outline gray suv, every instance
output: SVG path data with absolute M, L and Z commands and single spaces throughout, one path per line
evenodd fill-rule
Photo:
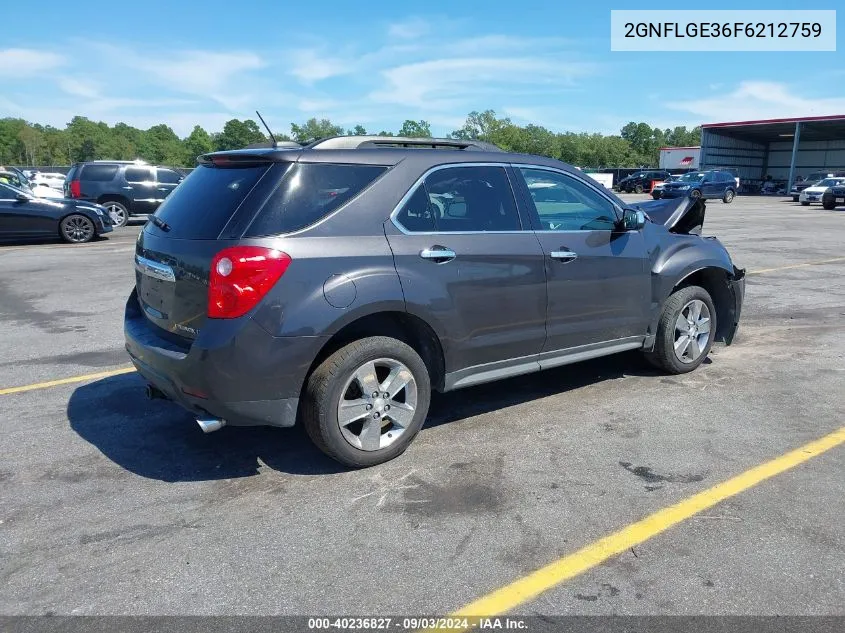
M 318 448 L 352 468 L 375 465 L 402 454 L 424 423 L 432 390 L 448 391 L 628 350 L 641 349 L 652 363 L 672 374 L 692 371 L 704 360 L 715 340 L 730 344 L 737 328 L 744 294 L 744 275 L 718 240 L 700 236 L 706 202 L 687 198 L 628 205 L 577 170 L 553 159 L 508 153 L 474 141 L 339 136 L 292 149 L 271 148 L 220 152 L 202 156 L 197 167 L 151 217 L 138 238 L 135 258 L 136 284 L 124 312 L 126 348 L 152 398 L 168 398 L 192 412 L 206 433 L 227 424 L 290 427 L 299 419 Z

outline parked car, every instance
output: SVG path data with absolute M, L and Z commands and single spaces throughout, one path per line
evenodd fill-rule
M 666 183 L 675 181 L 679 179 L 683 174 L 676 174 L 672 175 L 669 175 L 664 181 L 660 182 L 653 187 L 651 194 L 653 199 L 657 200 L 661 198 L 663 189 Z
M 40 184 L 60 190 L 63 189 L 65 178 L 65 174 L 57 172 L 36 172 L 29 180 L 32 185 Z
M 845 171 L 837 170 L 828 170 L 826 171 L 820 171 L 809 174 L 806 179 L 794 182 L 789 194 L 792 198 L 794 202 L 799 202 L 800 193 L 807 188 L 815 185 L 826 178 L 841 177 L 845 177 Z
M 28 192 L 8 184 L 0 183 L 0 240 L 7 241 L 53 238 L 59 237 L 69 243 L 80 243 L 87 242 L 112 230 L 111 220 L 106 209 L 98 205 L 68 199 L 54 200 L 34 197 Z
M 292 426 L 298 418 L 318 448 L 349 467 L 371 466 L 401 455 L 425 422 L 432 390 L 448 391 L 628 350 L 642 350 L 653 364 L 674 375 L 698 368 L 716 340 L 732 343 L 744 298 L 744 277 L 718 239 L 700 237 L 706 202 L 687 198 L 629 205 L 569 165 L 546 157 L 512 154 L 476 141 L 352 136 L 320 140 L 299 150 L 273 148 L 219 152 L 200 157 L 199 165 L 155 212 L 139 234 L 135 253 L 136 285 L 127 301 L 124 324 L 126 350 L 148 387 L 148 397 L 170 399 L 193 413 L 206 433 L 230 425 Z
M 690 172 L 671 182 L 665 184 L 662 191 L 661 198 L 671 198 L 686 197 L 708 199 L 720 199 L 725 203 L 732 203 L 736 193 L 736 182 L 734 177 L 730 172 L 716 171 L 704 171 L 702 172 Z
M 804 189 L 799 196 L 799 202 L 804 206 L 808 206 L 812 203 L 821 202 L 824 192 L 830 187 L 845 183 L 845 177 L 840 177 L 836 178 L 826 178 L 811 186 Z
M 839 206 L 845 205 L 845 183 L 841 183 L 830 187 L 822 194 L 822 207 L 827 210 L 832 210 Z
M 15 168 L 11 167 L 0 166 L 0 183 L 9 184 L 17 188 L 29 189 L 29 181 L 20 171 Z
M 630 193 L 630 192 L 641 193 L 650 191 L 653 181 L 664 181 L 670 176 L 669 172 L 660 170 L 652 170 L 650 171 L 644 171 L 633 174 L 619 181 L 618 186 L 619 191 Z
M 136 161 L 91 161 L 73 164 L 64 181 L 64 193 L 66 197 L 93 201 L 106 207 L 112 219 L 114 226 L 120 227 L 125 226 L 132 215 L 152 214 L 184 177 L 182 173 L 173 168 L 150 165 Z

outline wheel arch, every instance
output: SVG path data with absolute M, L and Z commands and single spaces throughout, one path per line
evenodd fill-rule
M 96 200 L 97 204 L 103 204 L 107 202 L 117 202 L 123 205 L 127 209 L 127 213 L 131 213 L 131 204 L 130 200 L 126 197 L 120 194 L 110 193 L 100 195 Z
M 371 336 L 388 336 L 404 342 L 418 353 L 428 369 L 432 387 L 437 390 L 443 390 L 445 376 L 445 359 L 443 347 L 440 338 L 432 326 L 421 318 L 408 312 L 396 310 L 388 310 L 365 314 L 347 322 L 330 337 L 319 351 L 307 372 L 305 380 L 324 360 L 338 349 L 351 342 Z

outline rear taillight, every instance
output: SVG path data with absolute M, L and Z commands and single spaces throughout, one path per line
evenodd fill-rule
M 69 192 L 71 198 L 81 198 L 81 184 L 79 180 L 71 180 L 69 184 Z
M 291 261 L 290 256 L 280 251 L 256 246 L 238 246 L 222 250 L 212 259 L 209 283 L 208 306 L 208 318 L 235 318 L 243 315 L 256 306 L 285 272 Z

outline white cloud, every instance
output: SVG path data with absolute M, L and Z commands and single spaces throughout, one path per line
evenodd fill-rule
M 63 77 L 59 79 L 58 84 L 62 91 L 70 95 L 91 99 L 96 99 L 100 97 L 100 89 L 97 83 L 86 79 L 71 77 Z
M 62 56 L 55 53 L 30 49 L 16 48 L 0 49 L 0 76 L 7 77 L 26 77 L 32 74 L 53 69 L 64 64 L 65 60 Z
M 388 36 L 393 39 L 398 39 L 403 40 L 420 38 L 428 34 L 431 30 L 431 26 L 428 21 L 421 18 L 414 17 L 406 20 L 389 25 L 388 30 Z
M 163 83 L 170 89 L 209 97 L 215 94 L 225 93 L 231 79 L 245 72 L 262 68 L 266 65 L 262 58 L 251 52 L 222 52 L 194 50 L 170 54 L 165 58 L 156 58 L 132 56 L 129 61 L 130 65 Z
M 806 91 L 801 91 L 784 83 L 761 81 L 742 81 L 734 91 L 711 97 L 669 102 L 665 105 L 672 109 L 688 112 L 703 118 L 707 122 L 713 122 L 829 115 L 845 113 L 845 97 L 820 98 L 806 95 Z
M 307 49 L 293 52 L 289 60 L 289 72 L 305 84 L 311 84 L 332 77 L 349 73 L 354 70 L 356 63 L 352 60 L 330 55 L 318 49 Z
M 374 101 L 428 109 L 447 109 L 474 102 L 477 97 L 512 93 L 521 89 L 531 88 L 551 91 L 573 86 L 575 79 L 591 74 L 596 68 L 595 64 L 542 57 L 474 57 L 440 59 L 398 66 L 381 72 L 386 85 L 370 95 Z

